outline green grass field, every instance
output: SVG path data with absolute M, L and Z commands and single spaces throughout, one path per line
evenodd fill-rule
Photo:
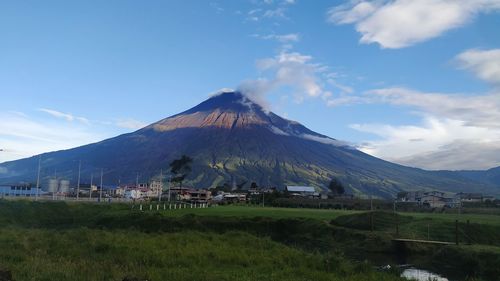
M 398 280 L 397 276 L 375 272 L 368 266 L 361 264 L 351 264 L 343 258 L 339 257 L 308 253 L 282 245 L 265 238 L 260 238 L 241 232 L 230 232 L 223 234 L 192 232 L 187 231 L 176 233 L 147 233 L 132 231 L 109 231 L 85 229 L 75 229 L 59 231 L 40 229 L 3 229 L 0 233 L 0 267 L 11 269 L 15 280 L 121 280 L 127 277 L 134 277 L 142 280 L 312 280 Z
M 400 235 L 423 239 L 432 231 L 431 238 L 438 240 L 453 240 L 456 214 L 406 213 L 376 212 L 372 215 L 368 212 L 317 209 L 267 208 L 240 205 L 222 206 L 201 209 L 151 210 L 144 204 L 142 212 L 128 204 L 96 204 L 84 203 L 5 201 L 0 200 L 0 270 L 11 270 L 15 280 L 122 280 L 127 276 L 147 280 L 399 280 L 397 274 L 374 271 L 371 266 L 345 258 L 343 253 L 363 258 L 363 252 L 392 255 L 391 238 L 395 237 L 394 221 L 399 221 Z M 419 247 L 432 263 L 447 261 L 446 266 L 461 274 L 489 279 L 500 274 L 500 229 L 499 216 L 467 214 L 458 216 L 462 229 L 467 218 L 474 227 L 463 233 L 475 238 L 473 246 L 464 245 L 441 248 Z M 371 215 L 375 224 L 374 232 L 370 231 Z M 465 236 L 461 236 L 461 243 L 465 242 Z
M 161 213 L 167 216 L 182 216 L 188 214 L 192 214 L 204 216 L 222 216 L 245 217 L 259 217 L 282 218 L 305 218 L 325 220 L 331 220 L 343 215 L 352 214 L 360 211 L 335 210 L 315 209 L 284 208 L 267 207 L 247 206 L 230 205 L 228 206 L 219 206 L 211 208 L 201 209 L 185 209 L 171 210 Z
M 16 281 L 34 280 L 123 280 L 128 276 L 132 280 L 308 280 L 401 280 L 397 275 L 375 271 L 369 264 L 349 261 L 338 251 L 329 252 L 308 251 L 301 247 L 293 247 L 299 242 L 304 243 L 303 239 L 312 239 L 307 232 L 315 231 L 314 226 L 326 224 L 318 220 L 297 220 L 301 213 L 288 210 L 261 209 L 258 215 L 253 208 L 236 207 L 201 209 L 174 210 L 160 214 L 131 210 L 129 205 L 112 204 L 108 205 L 26 202 L 22 201 L 10 202 L 0 200 L 0 272 L 9 270 Z M 316 211 L 306 211 L 306 216 L 321 218 Z M 259 219 L 254 218 L 270 213 L 273 218 Z M 286 221 L 275 220 L 279 218 L 290 218 Z
M 186 214 L 190 214 L 210 216 L 222 216 L 255 217 L 290 218 L 307 218 L 325 220 L 331 220 L 340 216 L 359 213 L 363 211 L 343 210 L 288 208 L 263 207 L 253 206 L 246 206 L 230 205 L 228 206 L 221 206 L 205 209 L 183 209 L 173 210 L 161 213 L 168 216 L 182 216 Z M 500 216 L 496 215 L 476 214 L 431 213 L 398 212 L 401 216 L 409 216 L 418 219 L 429 219 L 446 222 L 453 222 L 456 220 L 463 221 L 470 220 L 471 223 L 476 223 L 492 225 L 500 225 Z

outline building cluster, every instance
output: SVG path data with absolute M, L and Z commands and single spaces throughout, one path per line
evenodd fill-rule
M 8 196 L 17 197 L 21 196 L 24 197 L 34 197 L 45 193 L 39 188 L 34 187 L 30 185 L 0 185 L 0 196 L 3 197 L 10 197 Z
M 439 191 L 410 191 L 408 192 L 399 192 L 396 200 L 397 202 L 406 203 L 411 203 L 416 204 L 423 207 L 438 208 L 455 208 L 461 206 L 462 203 L 467 202 L 485 202 L 489 200 L 491 201 L 495 199 L 493 196 L 487 196 L 480 193 L 464 193 L 462 192 L 454 194 L 449 194 Z

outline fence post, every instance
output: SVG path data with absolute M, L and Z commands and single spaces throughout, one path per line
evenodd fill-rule
M 370 211 L 370 218 L 371 232 L 373 232 L 374 228 L 373 213 L 373 211 Z
M 468 220 L 467 219 L 466 232 L 465 232 L 466 234 L 468 245 L 471 245 L 470 230 L 470 221 Z
M 455 223 L 455 241 L 456 245 L 459 245 L 458 234 L 458 220 L 456 220 Z
M 428 222 L 427 227 L 427 240 L 430 240 L 430 225 Z
M 398 215 L 396 211 L 396 201 L 394 201 L 394 210 L 393 208 L 394 212 L 395 219 L 396 229 L 396 237 L 399 237 L 399 219 Z

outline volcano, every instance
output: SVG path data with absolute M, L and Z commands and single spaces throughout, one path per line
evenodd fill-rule
M 102 168 L 105 172 L 104 182 L 110 184 L 134 182 L 138 173 L 142 180 L 158 175 L 161 170 L 168 171 L 169 163 L 184 154 L 193 158 L 192 170 L 185 184 L 199 188 L 209 188 L 225 184 L 236 185 L 244 188 L 254 182 L 261 186 L 283 188 L 287 185 L 311 185 L 324 189 L 332 178 L 338 178 L 346 187 L 347 191 L 356 194 L 371 194 L 381 197 L 390 197 L 400 190 L 435 189 L 449 191 L 480 191 L 487 192 L 499 189 L 489 184 L 476 181 L 472 178 L 446 171 L 436 172 L 407 167 L 382 160 L 364 153 L 343 142 L 312 131 L 297 122 L 288 120 L 266 110 L 250 98 L 239 92 L 228 91 L 220 93 L 186 111 L 159 121 L 132 133 L 122 135 L 96 143 L 67 150 L 42 154 L 42 170 L 47 177 L 56 170 L 60 177 L 76 180 L 75 161 L 82 161 L 82 181 L 89 181 L 91 173 L 98 174 Z M 30 158 L 1 163 L 0 183 L 30 181 L 36 178 L 38 155 Z

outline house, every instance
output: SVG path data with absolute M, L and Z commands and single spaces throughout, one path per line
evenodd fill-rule
M 144 198 L 145 197 L 142 190 L 139 188 L 129 188 L 125 190 L 124 197 L 130 199 L 135 200 L 139 200 Z
M 32 187 L 31 185 L 3 185 L 5 186 L 0 186 L 0 196 L 3 197 L 9 196 L 16 197 L 33 197 L 39 195 L 45 194 L 46 192 L 41 191 L 41 188 Z
M 420 205 L 429 207 L 434 208 L 441 208 L 445 207 L 446 203 L 445 198 L 441 196 L 438 196 L 434 194 L 430 193 L 431 194 L 426 194 L 420 198 L 419 199 Z
M 158 197 L 163 191 L 163 183 L 160 181 L 154 180 L 149 183 L 149 188 L 148 197 L 152 198 L 154 197 Z
M 307 197 L 311 198 L 316 197 L 320 197 L 320 194 L 317 192 L 316 191 L 314 187 L 306 186 L 286 186 L 286 191 L 290 193 L 293 196 Z
M 191 196 L 190 201 L 194 203 L 206 203 L 211 200 L 212 196 L 210 191 L 201 189 L 197 189 L 199 190 L 193 190 L 189 191 L 190 195 Z
M 397 201 L 400 202 L 416 202 L 420 201 L 417 199 L 421 198 L 424 194 L 424 191 L 405 191 L 403 192 L 399 192 L 397 195 Z
M 480 193 L 466 193 L 460 192 L 462 193 L 457 193 L 456 195 L 460 200 L 462 202 L 482 202 L 483 200 L 483 195 Z
M 222 201 L 235 202 L 233 203 L 241 202 L 245 202 L 247 198 L 246 199 L 246 194 L 240 193 L 225 193 L 223 196 L 224 200 Z
M 220 193 L 213 197 L 212 200 L 212 201 L 217 202 L 233 202 L 231 203 L 245 202 L 247 199 L 247 195 L 243 193 L 228 193 L 220 192 Z
M 454 207 L 458 207 L 461 202 L 454 197 L 447 196 L 444 192 L 438 191 L 411 191 L 407 192 L 398 192 L 396 202 L 415 203 L 418 205 L 433 208 Z
M 188 191 L 193 189 L 194 188 L 186 187 L 170 187 L 170 191 L 169 189 L 170 194 L 170 198 L 173 200 L 189 200 L 190 198 L 190 194 L 189 196 Z
M 495 201 L 495 197 L 490 195 L 486 195 L 484 196 L 483 197 L 483 202 L 492 201 L 490 202 Z

